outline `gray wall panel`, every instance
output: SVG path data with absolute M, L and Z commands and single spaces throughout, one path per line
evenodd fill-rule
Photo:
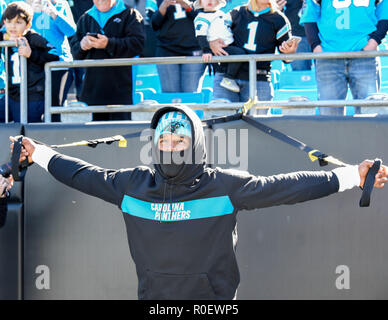
M 18 299 L 18 292 L 20 283 L 18 269 L 22 265 L 19 262 L 19 230 L 20 220 L 22 217 L 22 204 L 9 203 L 6 224 L 0 230 L 0 300 L 14 300 Z

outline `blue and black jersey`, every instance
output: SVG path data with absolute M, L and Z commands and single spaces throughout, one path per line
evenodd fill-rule
M 28 33 L 24 36 L 27 40 L 31 49 L 31 55 L 27 60 L 27 75 L 28 97 L 28 101 L 40 101 L 44 99 L 45 78 L 44 65 L 48 62 L 59 60 L 58 52 L 55 47 L 50 44 L 47 40 L 37 33 L 33 31 L 28 31 Z M 20 59 L 17 47 L 11 47 L 9 51 L 8 67 L 9 73 L 9 96 L 15 101 L 20 101 L 20 84 L 21 80 Z M 0 41 L 3 40 L 4 33 L 0 33 Z
M 285 204 L 293 204 L 327 196 L 339 190 L 339 180 L 335 173 L 322 171 L 316 172 L 299 172 L 263 177 L 232 169 L 209 168 L 206 163 L 205 139 L 201 121 L 189 107 L 162 107 L 155 114 L 151 122 L 151 129 L 155 129 L 161 117 L 168 112 L 180 112 L 185 114 L 191 123 L 192 133 L 192 154 L 196 161 L 192 163 L 186 163 L 175 177 L 166 178 L 157 161 L 156 149 L 152 149 L 154 168 L 142 166 L 128 169 L 114 170 L 103 169 L 74 158 L 58 154 L 51 156 L 48 165 L 48 171 L 59 181 L 71 187 L 114 204 L 121 210 L 126 227 L 129 246 L 138 276 L 138 298 L 143 299 L 234 299 L 240 279 L 235 252 L 237 243 L 237 213 L 241 210 L 249 210 Z
M 276 48 L 280 46 L 282 42 L 288 40 L 291 35 L 291 26 L 286 16 L 282 13 L 278 11 L 272 11 L 268 8 L 259 12 L 254 11 L 248 6 L 240 6 L 229 12 L 232 23 L 231 27 L 235 40 L 234 45 L 243 49 L 248 54 L 271 54 L 275 53 Z M 238 79 L 249 80 L 249 68 L 247 63 L 244 63 L 237 76 Z M 270 71 L 271 67 L 270 61 L 257 62 L 257 69 Z M 256 80 L 263 81 L 271 81 L 270 74 L 266 75 L 258 75 Z
M 167 9 L 164 17 L 160 12 L 159 7 L 164 0 L 148 0 L 146 10 L 147 18 L 150 22 L 153 29 L 156 33 L 157 39 L 157 56 L 191 56 L 200 54 L 200 47 L 195 36 L 194 21 L 196 14 L 195 10 L 186 11 L 180 4 L 170 5 Z
M 324 52 L 349 51 L 358 51 L 363 49 L 368 42 L 370 38 L 374 38 L 379 43 L 386 33 L 386 28 L 383 23 L 382 27 L 384 30 L 381 37 L 376 37 L 373 35 L 377 30 L 378 23 L 388 19 L 388 0 L 326 0 L 306 0 L 307 2 L 302 14 L 300 22 L 302 24 L 316 23 L 319 33 L 319 38 L 320 44 Z

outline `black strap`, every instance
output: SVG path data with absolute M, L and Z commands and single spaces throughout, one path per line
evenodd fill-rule
M 283 133 L 265 125 L 248 116 L 242 115 L 242 120 L 248 123 L 263 132 L 275 138 L 296 148 L 309 154 L 310 158 L 313 156 L 317 158 L 319 162 L 320 166 L 324 166 L 328 164 L 328 162 L 324 160 L 328 156 L 320 151 L 315 149 L 296 139 Z
M 359 203 L 360 207 L 369 207 L 371 194 L 372 193 L 375 182 L 375 177 L 379 170 L 382 162 L 380 159 L 375 159 L 374 163 L 368 172 L 364 183 L 362 195 Z
M 28 165 L 29 167 L 28 159 L 25 159 L 21 164 L 20 161 L 20 157 L 23 145 L 22 146 L 22 142 L 23 136 L 16 136 L 15 139 L 11 160 L 11 170 L 13 178 L 16 181 L 23 181 L 25 175 L 27 170 Z

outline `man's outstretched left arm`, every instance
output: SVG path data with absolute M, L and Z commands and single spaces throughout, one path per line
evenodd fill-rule
M 222 170 L 221 173 L 226 186 L 230 186 L 229 195 L 233 204 L 239 209 L 244 209 L 248 210 L 268 207 L 286 204 L 293 204 L 325 197 L 337 192 L 341 192 L 358 186 L 362 187 L 369 169 L 374 162 L 366 160 L 359 165 L 336 168 L 332 171 L 303 171 L 285 174 L 280 174 L 267 177 L 255 176 L 248 173 L 234 170 Z M 382 166 L 376 176 L 375 188 L 383 188 L 387 178 L 388 172 L 387 167 Z

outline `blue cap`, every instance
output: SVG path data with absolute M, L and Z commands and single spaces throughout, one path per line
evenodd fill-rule
M 189 119 L 186 115 L 180 112 L 168 112 L 163 115 L 159 120 L 157 126 L 155 130 L 154 137 L 155 145 L 157 142 L 161 135 L 166 133 L 186 136 L 190 138 L 192 137 L 192 133 L 191 126 Z

